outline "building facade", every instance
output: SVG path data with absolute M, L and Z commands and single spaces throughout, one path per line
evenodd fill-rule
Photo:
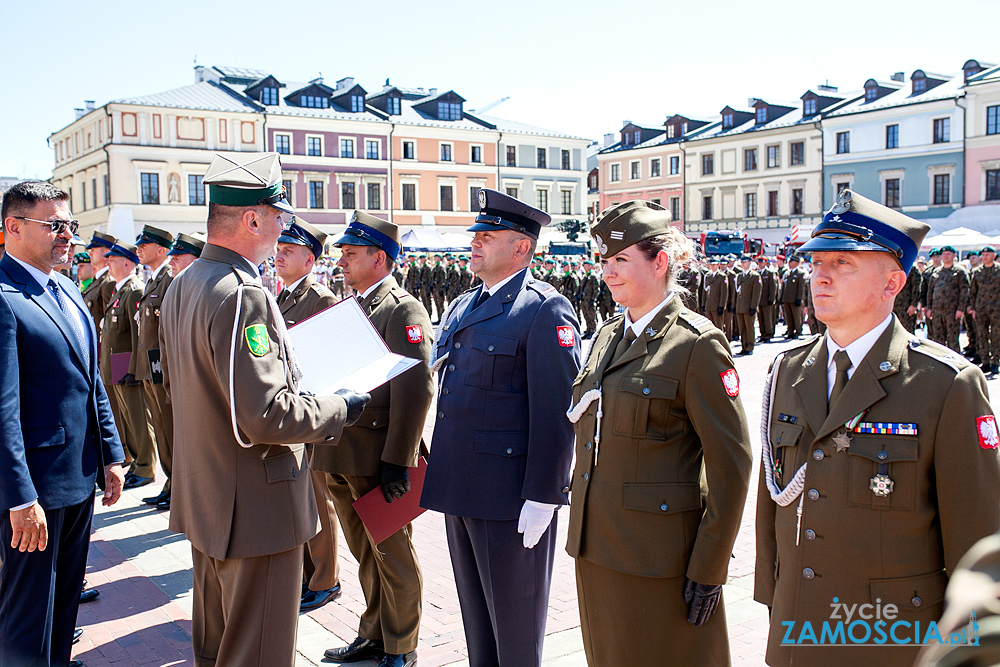
M 965 154 L 965 190 L 964 203 L 966 207 L 986 205 L 993 206 L 1000 205 L 1000 66 L 996 66 L 971 75 L 966 83 Z M 998 216 L 997 221 L 1000 229 L 1000 208 L 992 212 Z M 966 72 L 971 69 L 967 64 Z

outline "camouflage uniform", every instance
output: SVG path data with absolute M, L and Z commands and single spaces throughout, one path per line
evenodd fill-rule
M 931 264 L 925 268 L 922 274 L 920 293 L 920 302 L 924 309 L 929 308 L 928 301 L 928 297 L 934 278 L 934 274 L 938 266 Z M 925 325 L 927 329 L 927 337 L 933 341 L 941 343 L 942 339 L 938 331 L 938 322 L 932 318 L 925 318 Z
M 959 336 L 961 325 L 961 318 L 956 319 L 956 311 L 966 312 L 969 302 L 969 275 L 959 264 L 953 264 L 950 268 L 942 266 L 935 271 L 928 292 L 928 306 L 932 311 L 932 317 L 937 323 L 939 333 L 943 339 L 942 343 L 956 352 L 960 353 Z
M 588 338 L 596 331 L 597 323 L 597 299 L 601 281 L 593 270 L 584 272 L 579 291 L 580 295 L 582 313 L 586 328 L 584 337 Z
M 563 275 L 561 279 L 561 283 L 558 289 L 570 302 L 573 306 L 575 312 L 578 308 L 579 287 L 580 283 L 576 274 L 568 269 Z
M 431 295 L 437 310 L 437 319 L 440 320 L 444 310 L 447 275 L 447 270 L 441 262 L 436 262 L 430 273 Z
M 431 281 L 432 268 L 429 263 L 424 262 L 419 268 L 420 294 L 420 299 L 429 315 L 432 313 L 432 279 Z
M 991 266 L 982 265 L 973 270 L 970 291 L 970 307 L 975 313 L 975 324 L 978 335 L 979 354 L 982 360 L 982 368 L 987 371 L 996 372 L 997 365 L 1000 364 L 1000 265 L 995 263 Z
M 616 307 L 612 293 L 603 280 L 601 280 L 597 300 L 598 308 L 602 321 L 605 321 L 615 313 Z
M 914 264 L 911 268 L 904 287 L 896 297 L 893 311 L 906 330 L 912 333 L 915 331 L 916 314 L 909 316 L 908 311 L 911 306 L 917 307 L 920 299 L 922 276 L 920 272 Z

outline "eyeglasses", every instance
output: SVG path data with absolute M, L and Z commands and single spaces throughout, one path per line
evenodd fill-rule
M 72 234 L 76 234 L 79 228 L 79 220 L 64 220 L 60 219 L 48 221 L 35 219 L 19 216 L 10 216 L 17 219 L 35 222 L 49 226 L 54 234 L 58 235 L 62 233 L 68 228 Z

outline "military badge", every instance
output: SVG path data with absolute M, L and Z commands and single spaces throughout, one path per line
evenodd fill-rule
M 831 209 L 831 212 L 837 215 L 844 213 L 851 210 L 851 205 L 852 193 L 848 190 L 842 190 L 837 197 L 837 201 Z
M 406 328 L 407 339 L 409 343 L 417 344 L 423 341 L 423 337 L 422 330 L 420 325 L 408 325 Z
M 478 201 L 481 209 L 485 209 L 487 205 L 487 195 L 485 189 L 480 189 L 478 193 Z
M 839 433 L 832 438 L 834 444 L 837 452 L 845 452 L 849 450 L 851 442 L 851 438 L 845 433 Z
M 245 337 L 250 351 L 254 356 L 261 357 L 268 353 L 270 346 L 270 341 L 265 324 L 257 324 L 246 327 L 245 332 Z
M 557 337 L 559 345 L 563 347 L 573 347 L 575 343 L 575 338 L 573 330 L 571 326 L 557 326 L 556 329 Z
M 610 236 L 612 240 L 616 240 L 619 241 L 623 240 L 625 232 L 622 230 L 615 230 L 610 232 Z
M 879 497 L 887 497 L 893 490 L 894 482 L 888 475 L 882 474 L 876 474 L 870 481 L 870 489 L 872 490 L 873 494 Z
M 601 254 L 604 255 L 608 252 L 608 247 L 604 242 L 601 236 L 595 233 L 594 237 L 598 248 Z
M 1000 445 L 1000 437 L 998 433 L 995 417 L 991 414 L 977 417 L 977 428 L 980 446 L 984 449 L 997 449 Z
M 731 397 L 735 397 L 739 395 L 739 379 L 736 370 L 731 368 L 720 374 L 727 395 Z

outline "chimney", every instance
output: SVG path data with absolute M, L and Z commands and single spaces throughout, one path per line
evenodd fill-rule
M 86 111 L 82 108 L 74 108 L 75 115 L 75 119 L 79 119 L 86 114 Z
M 905 77 L 904 72 L 896 72 L 891 76 L 891 80 L 897 82 L 905 82 Z
M 749 97 L 751 98 L 748 98 L 747 106 L 752 108 L 759 101 L 758 98 L 753 97 Z
M 438 88 L 434 87 L 429 89 L 429 96 L 436 96 L 438 92 Z
M 615 142 L 615 133 L 604 133 L 603 147 L 607 147 Z
M 93 100 L 85 100 L 85 108 L 87 112 L 95 110 L 95 101 Z
M 354 86 L 355 81 L 353 77 L 346 77 L 341 79 L 336 82 L 336 90 L 348 89 Z
M 839 87 L 830 85 L 827 80 L 827 83 L 817 86 L 818 90 L 826 92 L 837 92 Z
M 319 76 L 309 81 L 310 84 L 322 84 L 323 82 L 323 76 Z
M 200 65 L 196 65 L 194 69 L 195 71 L 195 83 L 198 83 L 206 81 L 213 81 L 218 83 L 222 80 L 218 72 L 212 68 Z

